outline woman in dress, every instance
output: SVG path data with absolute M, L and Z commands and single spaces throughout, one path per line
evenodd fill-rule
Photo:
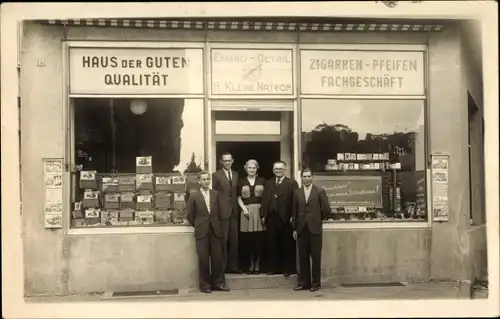
M 253 159 L 249 159 L 244 166 L 247 176 L 240 179 L 238 187 L 238 203 L 241 209 L 240 227 L 241 257 L 249 263 L 249 268 L 248 273 L 252 274 L 256 274 L 260 273 L 260 265 L 265 235 L 265 228 L 261 220 L 260 213 L 265 181 L 264 178 L 257 176 L 258 162 Z

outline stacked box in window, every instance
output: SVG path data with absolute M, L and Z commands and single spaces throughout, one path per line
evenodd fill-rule
M 101 213 L 100 209 L 96 208 L 88 208 L 86 209 L 85 210 L 85 218 L 88 224 L 91 225 L 99 224 L 101 222 L 100 213 Z
M 72 219 L 80 219 L 84 218 L 84 216 L 82 210 L 82 203 L 80 202 L 75 202 L 73 206 L 72 215 Z
M 141 191 L 148 190 L 146 191 L 153 190 L 153 175 L 151 174 L 137 174 L 136 177 L 136 190 Z
M 108 193 L 104 195 L 104 208 L 107 209 L 119 209 L 120 207 L 120 194 L 116 193 Z
M 151 174 L 152 172 L 152 157 L 150 156 L 148 157 L 137 157 L 136 160 L 136 173 L 139 174 Z
M 152 195 L 139 194 L 138 196 L 137 194 L 137 204 L 136 206 L 137 210 L 148 210 L 152 209 Z
M 110 176 L 103 176 L 102 178 L 101 187 L 101 191 L 104 193 L 117 193 L 119 190 L 119 179 L 118 177 Z
M 185 222 L 186 214 L 186 210 L 185 193 L 174 193 L 174 211 L 173 222 L 176 224 L 182 224 Z
M 163 176 L 157 175 L 155 177 L 155 184 L 154 186 L 156 191 L 167 191 L 171 190 L 171 177 L 167 176 Z
M 153 224 L 154 222 L 154 216 L 155 216 L 154 212 L 147 210 L 145 211 L 137 211 L 135 214 L 135 221 L 140 224 Z
M 186 191 L 186 178 L 180 175 L 174 175 L 176 176 L 171 176 L 171 183 L 172 181 L 171 190 L 173 192 L 182 192 Z
M 96 171 L 80 171 L 80 178 L 79 187 L 82 189 L 92 189 L 94 190 L 98 188 L 97 184 L 96 175 Z
M 171 210 L 158 210 L 156 211 L 155 212 L 155 221 L 160 224 L 171 224 L 172 222 L 172 215 L 173 215 Z
M 125 192 L 120 194 L 120 208 L 123 209 L 135 209 L 136 205 L 134 200 L 135 194 L 136 193 L 130 192 Z
M 155 203 L 154 207 L 157 209 L 168 209 L 172 208 L 172 203 L 171 205 L 172 200 L 172 196 L 170 193 L 164 192 L 156 192 L 155 195 L 154 203 Z
M 118 181 L 118 191 L 121 192 L 135 192 L 136 188 L 135 174 L 133 175 L 123 175 L 119 176 Z
M 100 207 L 99 196 L 100 191 L 85 190 L 82 202 L 82 206 L 85 208 L 96 208 Z
M 102 211 L 101 212 L 101 223 L 104 225 L 112 225 L 118 221 L 118 213 L 120 213 L 116 210 L 104 210 Z
M 119 212 L 119 221 L 122 222 L 126 222 L 134 220 L 134 210 L 132 209 L 124 209 Z

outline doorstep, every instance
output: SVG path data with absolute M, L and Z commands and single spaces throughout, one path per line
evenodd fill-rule
M 226 283 L 228 287 L 232 290 L 260 289 L 287 288 L 292 288 L 296 286 L 297 282 L 297 275 L 292 275 L 288 277 L 284 277 L 284 275 L 278 275 L 256 274 L 252 275 L 246 274 L 226 274 Z

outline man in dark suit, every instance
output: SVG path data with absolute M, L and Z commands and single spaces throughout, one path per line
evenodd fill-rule
M 239 177 L 237 172 L 231 169 L 232 165 L 234 161 L 230 153 L 224 153 L 221 158 L 222 168 L 213 174 L 212 185 L 212 189 L 218 191 L 224 204 L 223 210 L 221 213 L 221 222 L 224 238 L 223 244 L 224 266 L 224 271 L 230 273 L 241 273 L 238 261 L 238 243 L 239 221 L 239 209 L 237 200 L 238 194 L 238 183 Z
M 302 187 L 295 191 L 292 222 L 293 228 L 293 238 L 298 241 L 299 267 L 299 279 L 298 286 L 293 290 L 304 290 L 309 289 L 314 292 L 319 289 L 321 285 L 321 263 L 322 241 L 322 224 L 323 220 L 327 219 L 331 212 L 328 198 L 324 189 L 312 184 L 312 173 L 310 169 L 304 169 L 301 173 Z M 312 267 L 310 263 L 310 257 L 312 261 Z
M 196 239 L 196 247 L 198 259 L 199 273 L 199 287 L 202 292 L 209 293 L 213 290 L 224 291 L 230 291 L 225 285 L 223 262 L 223 233 L 221 225 L 220 218 L 223 206 L 218 192 L 214 190 L 209 190 L 210 182 L 210 174 L 206 172 L 199 172 L 198 179 L 201 186 L 200 189 L 193 191 L 189 197 L 187 205 L 187 218 L 189 222 L 194 228 L 194 235 Z
M 286 163 L 282 161 L 278 161 L 273 164 L 273 170 L 275 178 L 268 180 L 265 187 L 265 195 L 261 212 L 261 216 L 264 224 L 266 225 L 267 233 L 268 260 L 269 274 L 283 273 L 286 278 L 290 275 L 296 273 L 296 253 L 295 244 L 292 237 L 292 229 L 291 222 L 293 199 L 294 192 L 298 187 L 297 182 L 285 176 Z

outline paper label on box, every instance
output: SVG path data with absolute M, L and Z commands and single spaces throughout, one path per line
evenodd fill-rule
M 90 208 L 85 210 L 85 218 L 98 218 L 100 214 L 100 209 Z
M 80 202 L 75 202 L 74 205 L 74 210 L 81 210 L 81 207 L 82 203 Z
M 148 167 L 152 166 L 152 157 L 137 157 L 136 160 L 136 166 L 143 167 Z
M 150 203 L 152 199 L 152 196 L 150 195 L 138 195 L 137 198 L 137 203 Z
M 98 199 L 99 195 L 99 191 L 85 191 L 84 194 L 84 199 L 92 200 L 94 199 Z
M 159 185 L 166 185 L 171 184 L 171 178 L 169 177 L 161 176 L 157 176 L 156 179 L 156 184 Z
M 185 184 L 185 178 L 182 176 L 175 176 L 171 178 L 172 180 L 172 184 Z
M 136 177 L 136 185 L 139 186 L 143 184 L 144 183 L 152 183 L 153 175 L 151 174 L 137 174 Z
M 106 194 L 105 197 L 105 201 L 110 202 L 118 202 L 120 197 L 120 195 L 118 194 Z
M 84 180 L 93 181 L 96 179 L 96 171 L 81 171 L 80 174 L 80 180 Z
M 185 194 L 179 193 L 174 193 L 174 201 L 185 201 Z
M 358 209 L 359 212 L 367 212 L 367 207 L 361 206 L 359 206 Z
M 124 202 L 133 202 L 134 196 L 136 194 L 132 193 L 122 193 L 120 197 L 121 197 L 121 201 Z
M 45 205 L 45 212 L 50 214 L 50 213 L 54 214 L 58 213 L 62 214 L 62 202 L 46 202 Z
M 118 185 L 118 178 L 112 177 L 103 177 L 102 180 L 103 185 L 108 185 L 106 186 L 114 185 Z
M 154 217 L 154 212 L 147 210 L 145 211 L 140 211 L 136 212 L 136 217 L 141 218 L 150 218 Z
M 357 213 L 358 211 L 358 207 L 347 206 L 346 208 L 345 206 L 345 212 L 348 213 Z

